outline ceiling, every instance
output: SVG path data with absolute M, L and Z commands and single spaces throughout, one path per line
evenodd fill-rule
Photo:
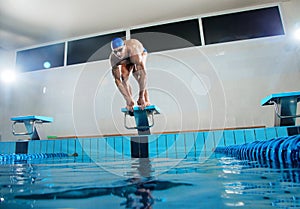
M 221 11 L 272 3 L 282 2 L 287 0 L 186 0 L 182 1 L 166 0 L 129 0 L 125 1 L 117 0 L 111 0 L 107 1 L 99 0 L 18 0 L 0 0 L 0 50 L 9 51 L 62 40 L 93 34 L 115 31 L 140 25 L 199 15 Z

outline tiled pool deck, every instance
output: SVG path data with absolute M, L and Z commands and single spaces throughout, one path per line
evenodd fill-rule
M 289 127 L 272 127 L 268 128 L 239 129 L 229 130 L 219 130 L 203 132 L 189 132 L 166 134 L 154 134 L 148 136 L 149 146 L 149 157 L 169 157 L 182 158 L 178 155 L 183 155 L 191 157 L 199 157 L 202 151 L 209 152 L 213 151 L 215 147 L 221 146 L 225 146 L 248 143 L 258 140 L 267 140 L 278 137 L 290 135 Z M 48 140 L 37 140 L 29 141 L 28 146 L 28 154 L 43 153 L 64 153 L 71 154 L 76 153 L 80 156 L 95 156 L 100 159 L 101 157 L 108 156 L 128 157 L 131 155 L 130 146 L 131 136 L 117 136 L 115 137 L 87 138 L 72 138 Z M 0 142 L 0 154 L 11 154 L 16 152 L 16 144 L 21 142 Z

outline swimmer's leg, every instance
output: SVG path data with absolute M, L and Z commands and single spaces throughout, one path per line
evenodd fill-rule
M 143 66 L 139 65 L 136 65 L 135 68 L 133 75 L 137 81 L 139 85 L 139 98 L 137 102 L 139 106 L 143 109 L 147 106 L 151 105 L 150 104 L 148 92 L 146 88 L 146 83 L 147 79 L 146 72 Z

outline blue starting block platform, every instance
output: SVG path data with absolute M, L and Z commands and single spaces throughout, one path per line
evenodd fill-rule
M 160 114 L 160 109 L 155 105 L 151 105 L 146 107 L 142 110 L 140 107 L 136 106 L 133 109 L 133 111 L 131 111 L 126 108 L 122 108 L 121 110 L 124 114 L 124 124 L 125 128 L 130 129 L 137 129 L 139 135 L 145 135 L 150 134 L 150 128 L 154 126 L 154 114 Z M 127 116 L 132 116 L 135 118 L 136 126 L 128 126 L 127 123 Z M 149 121 L 150 118 L 150 123 Z
M 285 93 L 280 93 L 272 94 L 268 96 L 261 100 L 261 105 L 263 106 L 270 105 L 274 105 L 275 113 L 275 126 L 294 126 L 296 122 L 296 118 L 300 116 L 300 115 L 297 115 L 297 104 L 300 100 L 300 92 L 283 92 Z
M 40 116 L 30 115 L 28 116 L 21 116 L 13 117 L 12 116 L 11 121 L 13 121 L 12 127 L 12 131 L 13 135 L 18 136 L 22 135 L 26 135 L 30 136 L 30 140 L 39 140 L 40 138 L 36 128 L 36 124 L 49 123 L 53 122 L 53 118 L 44 116 Z M 26 130 L 26 132 L 16 132 L 16 124 L 20 124 L 18 123 L 24 123 Z
M 149 157 L 148 144 L 148 136 L 146 135 L 150 135 L 150 128 L 154 126 L 154 114 L 160 114 L 160 110 L 157 106 L 153 105 L 150 105 L 142 109 L 138 106 L 134 107 L 132 111 L 127 109 L 128 108 L 122 108 L 121 110 L 124 114 L 124 124 L 125 128 L 130 129 L 137 129 L 138 133 L 139 136 L 135 137 L 131 137 L 131 157 L 136 158 L 147 158 Z M 136 125 L 131 127 L 127 125 L 127 116 L 131 116 L 134 117 Z M 150 118 L 150 123 L 149 121 Z

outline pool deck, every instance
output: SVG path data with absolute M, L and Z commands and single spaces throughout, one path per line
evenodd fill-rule
M 161 134 L 153 134 L 148 136 L 149 140 L 149 157 L 173 157 L 178 158 L 186 156 L 197 157 L 202 153 L 213 152 L 216 147 L 234 145 L 248 143 L 259 140 L 268 140 L 274 138 L 300 134 L 300 126 L 283 127 L 275 127 L 259 128 L 243 129 L 221 130 L 194 132 L 188 132 Z M 76 153 L 80 156 L 97 156 L 98 159 L 107 156 L 122 157 L 120 158 L 130 157 L 130 140 L 131 136 L 111 136 L 109 137 L 75 138 L 70 138 L 50 140 L 33 140 L 28 142 L 28 154 L 45 153 L 63 153 L 72 154 Z M 11 154 L 16 152 L 16 145 L 23 142 L 0 142 L 0 154 Z

